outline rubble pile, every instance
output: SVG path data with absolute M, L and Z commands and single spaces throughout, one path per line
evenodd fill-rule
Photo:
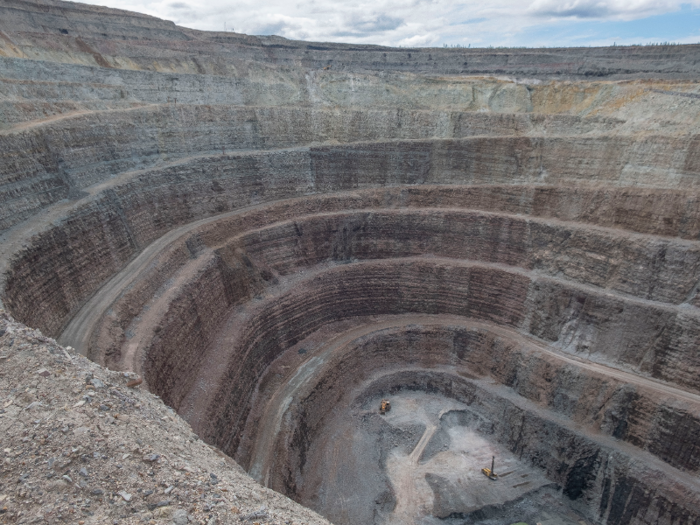
M 135 380 L 134 374 L 112 372 L 59 345 L 52 339 L 14 321 L 5 311 L 0 311 L 0 439 L 2 457 L 0 472 L 0 521 L 10 523 L 128 524 L 132 523 L 217 524 L 249 522 L 276 524 L 320 524 L 326 521 L 281 495 L 258 485 L 231 459 L 199 439 L 185 422 L 151 393 L 126 385 Z

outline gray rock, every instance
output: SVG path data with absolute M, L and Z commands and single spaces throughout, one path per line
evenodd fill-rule
M 182 509 L 178 509 L 173 513 L 172 521 L 174 525 L 188 525 L 188 519 L 187 512 Z
M 264 504 L 258 510 L 240 517 L 240 521 L 250 521 L 259 519 L 264 520 L 270 518 L 268 513 L 267 508 Z
M 101 380 L 97 378 L 94 378 L 90 380 L 90 384 L 91 384 L 97 389 L 103 388 L 106 386 L 105 385 Z

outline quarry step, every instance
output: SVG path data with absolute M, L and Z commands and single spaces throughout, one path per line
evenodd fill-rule
M 560 49 L 418 49 L 291 41 L 280 37 L 197 31 L 146 15 L 54 0 L 0 0 L 0 301 L 18 320 L 74 345 L 100 364 L 129 371 L 111 372 L 0 313 L 0 412 L 4 457 L 0 511 L 9 522 L 48 519 L 83 522 L 328 523 L 285 496 L 311 507 L 339 525 L 449 522 L 638 525 L 689 525 L 700 520 L 700 355 L 700 191 L 698 45 Z M 256 485 L 231 456 L 284 496 Z M 497 482 L 480 473 L 495 454 Z M 380 400 L 391 400 L 392 411 L 379 415 Z

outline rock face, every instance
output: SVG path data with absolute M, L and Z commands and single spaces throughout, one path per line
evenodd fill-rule
M 407 49 L 296 42 L 274 37 L 199 32 L 143 15 L 64 1 L 0 1 L 0 298 L 13 317 L 113 370 L 135 373 L 205 441 L 231 456 L 257 480 L 339 523 L 476 523 L 532 522 L 671 525 L 700 523 L 700 144 L 700 94 L 697 46 L 527 50 Z M 479 473 L 494 454 L 506 469 L 497 483 Z M 376 406 L 387 397 L 395 408 L 387 417 L 377 415 Z M 250 509 L 250 522 L 278 514 Z

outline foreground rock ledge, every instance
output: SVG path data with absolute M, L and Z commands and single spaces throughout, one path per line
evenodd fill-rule
M 0 468 L 0 521 L 10 523 L 79 523 L 83 524 L 130 523 L 220 524 L 258 521 L 273 524 L 325 524 L 330 522 L 285 497 L 256 483 L 232 459 L 198 439 L 187 424 L 157 397 L 139 389 L 125 386 L 134 376 L 109 371 L 81 356 L 67 350 L 40 333 L 14 321 L 4 310 L 0 310 L 0 435 L 2 439 L 2 462 Z

